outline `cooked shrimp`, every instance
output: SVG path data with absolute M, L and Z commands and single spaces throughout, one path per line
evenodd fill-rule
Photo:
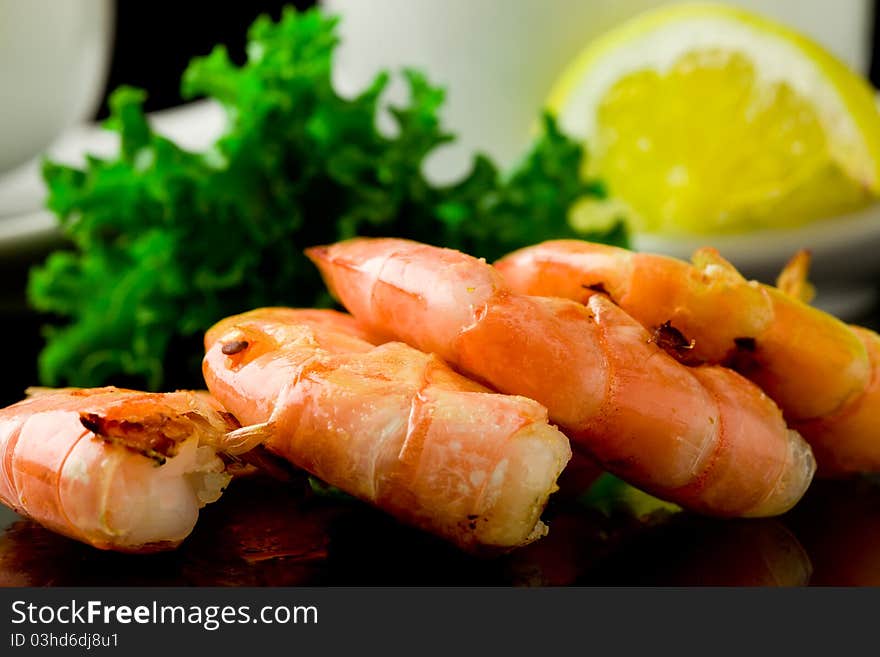
M 779 404 L 790 424 L 812 445 L 822 474 L 835 474 L 859 471 L 880 471 L 880 339 L 876 334 L 844 323 L 804 302 L 812 292 L 805 278 L 808 261 L 806 253 L 796 256 L 780 277 L 781 289 L 746 280 L 712 248 L 696 251 L 692 264 L 659 255 L 637 253 L 604 245 L 569 240 L 548 242 L 521 250 L 502 259 L 497 266 L 511 288 L 519 293 L 558 296 L 582 302 L 601 291 L 649 329 L 671 325 L 694 347 L 685 354 L 694 361 L 730 364 L 765 390 Z
M 450 370 L 440 359 L 398 342 L 375 347 L 350 317 L 333 311 L 264 308 L 222 320 L 206 333 L 205 379 L 212 394 L 248 426 L 237 432 L 245 444 L 262 441 L 268 449 L 331 484 L 380 508 L 404 522 L 425 529 L 470 550 L 482 547 L 512 548 L 539 538 L 548 531 L 539 516 L 571 454 L 567 438 L 547 422 L 546 409 L 527 398 L 496 394 Z
M 137 552 L 174 548 L 190 533 L 197 519 L 199 508 L 218 499 L 229 478 L 217 453 L 227 432 L 238 427 L 233 418 L 202 392 L 146 393 L 109 387 L 105 388 L 44 391 L 0 411 L 0 501 L 51 530 L 102 549 Z
M 810 483 L 815 466 L 811 451 L 796 432 L 788 430 L 776 405 L 755 386 L 731 370 L 719 367 L 685 367 L 666 354 L 643 327 L 602 296 L 593 296 L 586 306 L 571 300 L 514 295 L 491 265 L 458 252 L 397 239 L 357 239 L 306 251 L 321 271 L 331 291 L 367 329 L 439 355 L 464 373 L 479 378 L 502 392 L 525 395 L 543 404 L 576 445 L 590 453 L 605 469 L 663 498 L 703 512 L 722 515 L 764 516 L 782 513 L 796 503 Z

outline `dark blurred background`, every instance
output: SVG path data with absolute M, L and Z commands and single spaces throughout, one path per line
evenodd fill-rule
M 258 15 L 266 13 L 277 19 L 283 6 L 292 4 L 303 10 L 317 3 L 313 0 L 256 0 L 221 4 L 205 0 L 136 2 L 116 0 L 116 25 L 112 58 L 104 97 L 96 118 L 102 118 L 107 115 L 106 99 L 110 92 L 122 83 L 145 88 L 149 95 L 145 107 L 150 111 L 171 107 L 182 103 L 179 91 L 180 76 L 191 58 L 208 53 L 216 43 L 225 43 L 234 61 L 243 62 L 247 28 Z M 0 257 L 0 287 L 4 292 L 0 297 L 0 341 L 9 355 L 6 374 L 0 378 L 0 406 L 5 406 L 21 398 L 26 387 L 37 383 L 36 358 L 42 344 L 41 321 L 26 305 L 24 294 L 29 266 L 43 259 L 44 252 L 25 251 Z M 873 53 L 870 74 L 874 87 L 880 87 L 880 1 L 875 0 L 873 16 Z M 879 313 L 865 319 L 865 323 L 876 326 Z
M 872 41 L 873 45 L 872 57 L 870 71 L 870 76 L 875 88 L 880 88 L 880 1 L 875 0 L 873 18 L 873 37 Z
M 315 0 L 250 0 L 246 2 L 217 3 L 204 0 L 185 2 L 166 0 L 153 0 L 149 2 L 135 2 L 116 0 L 116 34 L 104 101 L 99 112 L 99 119 L 107 115 L 106 96 L 120 84 L 128 84 L 146 89 L 149 95 L 146 105 L 148 112 L 177 105 L 182 102 L 179 89 L 181 75 L 192 57 L 208 54 L 216 44 L 225 44 L 233 60 L 240 65 L 245 59 L 246 28 L 261 14 L 268 14 L 274 19 L 278 18 L 284 6 L 293 5 L 302 10 L 316 4 Z

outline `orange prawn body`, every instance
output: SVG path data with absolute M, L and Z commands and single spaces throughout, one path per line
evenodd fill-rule
M 56 532 L 103 549 L 137 552 L 174 548 L 192 531 L 200 507 L 217 499 L 229 479 L 217 454 L 226 433 L 239 425 L 203 392 L 145 393 L 115 388 L 46 390 L 0 411 L 0 502 Z
M 780 289 L 744 279 L 736 269 L 710 248 L 698 250 L 690 263 L 659 255 L 636 253 L 614 247 L 573 240 L 547 242 L 512 253 L 495 264 L 511 288 L 523 294 L 559 296 L 583 302 L 600 291 L 651 330 L 668 323 L 693 342 L 692 360 L 710 363 L 728 363 L 759 386 L 780 405 L 789 423 L 803 435 L 815 451 L 821 474 L 831 475 L 862 471 L 880 471 L 880 355 L 877 334 L 844 323 Z M 793 282 L 794 288 L 804 285 L 803 280 Z M 803 264 L 795 260 L 791 270 Z M 780 280 L 791 277 L 787 271 Z
M 265 308 L 224 319 L 208 331 L 203 369 L 210 392 L 247 426 L 237 433 L 246 440 L 262 440 L 265 447 L 332 485 L 374 505 L 406 523 L 425 529 L 469 550 L 516 547 L 541 537 L 548 530 L 539 517 L 550 494 L 556 490 L 556 480 L 571 455 L 568 438 L 547 423 L 546 409 L 530 399 L 493 393 L 452 371 L 442 360 L 396 341 L 376 347 L 351 317 L 332 311 Z
M 491 265 L 461 253 L 402 240 L 362 238 L 307 250 L 331 290 L 364 327 L 378 335 L 404 341 L 424 351 L 436 353 L 465 374 L 480 379 L 500 391 L 532 398 L 549 408 L 550 418 L 561 425 L 575 445 L 593 456 L 607 470 L 660 497 L 706 513 L 730 516 L 761 516 L 782 513 L 798 501 L 811 480 L 815 465 L 810 449 L 796 432 L 788 430 L 776 405 L 754 385 L 732 371 L 719 367 L 685 367 L 658 347 L 646 329 L 601 295 L 592 296 L 586 305 L 565 299 L 515 294 Z

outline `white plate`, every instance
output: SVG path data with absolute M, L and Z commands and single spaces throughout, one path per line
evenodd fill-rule
M 55 238 L 59 235 L 56 217 L 44 208 L 47 192 L 40 174 L 40 158 L 0 178 L 0 253 L 8 253 Z M 195 150 L 205 149 L 221 134 L 226 123 L 225 114 L 216 102 L 198 101 L 176 108 L 153 113 L 149 116 L 150 122 L 158 132 L 171 139 L 184 148 Z M 87 153 L 107 157 L 118 151 L 118 136 L 96 124 L 76 126 L 64 134 L 46 150 L 46 155 L 54 161 L 81 166 Z

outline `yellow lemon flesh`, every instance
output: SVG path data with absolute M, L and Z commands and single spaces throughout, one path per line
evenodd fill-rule
M 591 151 L 587 174 L 601 176 L 613 196 L 624 201 L 638 230 L 655 233 L 714 233 L 799 225 L 820 218 L 838 216 L 874 202 L 880 189 L 880 118 L 873 92 L 865 81 L 811 41 L 789 30 L 741 10 L 715 5 L 681 5 L 640 16 L 593 43 L 561 78 L 548 103 L 565 129 L 586 138 Z

